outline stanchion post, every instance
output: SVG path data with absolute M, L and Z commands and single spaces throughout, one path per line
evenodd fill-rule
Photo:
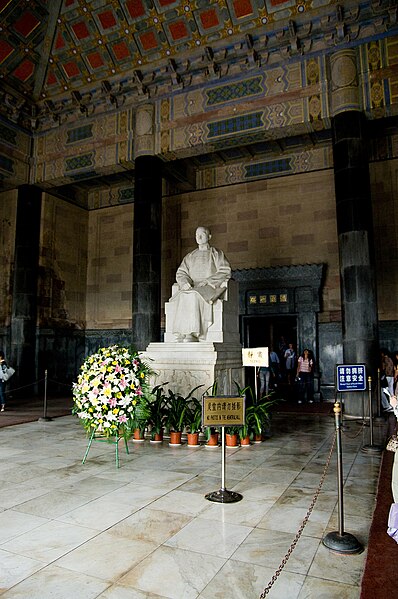
M 343 476 L 341 436 L 341 406 L 339 402 L 335 402 L 334 407 L 336 434 L 337 464 L 338 503 L 338 518 L 339 530 L 327 534 L 323 539 L 323 544 L 329 549 L 341 554 L 356 554 L 363 551 L 363 547 L 356 538 L 355 536 L 344 531 L 343 491 Z
M 379 454 L 383 451 L 383 447 L 373 444 L 373 425 L 372 402 L 372 379 L 370 375 L 368 378 L 368 385 L 369 407 L 369 416 L 370 438 L 370 444 L 363 446 L 361 450 L 366 453 Z
M 374 424 L 383 426 L 385 424 L 385 420 L 381 414 L 381 397 L 380 376 L 380 368 L 378 368 L 377 371 L 376 392 L 376 403 L 377 411 L 376 409 L 377 414 L 373 421 Z
M 39 421 L 50 421 L 53 419 L 49 417 L 47 415 L 47 374 L 48 376 L 47 370 L 45 370 L 44 389 L 44 402 L 43 417 L 39 418 Z

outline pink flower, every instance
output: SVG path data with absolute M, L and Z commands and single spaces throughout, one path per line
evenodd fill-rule
M 122 367 L 121 369 L 120 365 L 116 365 L 115 370 L 116 373 L 118 373 L 122 372 Z
M 117 406 L 117 400 L 114 398 L 110 398 L 108 404 L 109 402 L 110 407 L 114 408 L 115 407 Z
M 120 388 L 125 389 L 125 388 L 127 385 L 128 384 L 124 378 L 120 380 L 119 385 Z
M 121 415 L 118 417 L 118 421 L 122 423 L 128 422 L 127 421 L 127 417 L 125 415 Z

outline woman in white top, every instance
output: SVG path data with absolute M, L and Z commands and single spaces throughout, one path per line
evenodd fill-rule
M 297 379 L 299 383 L 298 392 L 299 390 L 299 396 L 298 403 L 301 403 L 306 400 L 310 403 L 313 403 L 314 387 L 313 380 L 314 366 L 314 362 L 311 351 L 306 348 L 298 359 L 297 370 Z

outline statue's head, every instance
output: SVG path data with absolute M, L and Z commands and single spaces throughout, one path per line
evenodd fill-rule
M 195 236 L 198 244 L 208 243 L 209 242 L 211 238 L 211 234 L 209 229 L 208 228 L 203 226 L 198 226 L 200 227 L 197 227 Z

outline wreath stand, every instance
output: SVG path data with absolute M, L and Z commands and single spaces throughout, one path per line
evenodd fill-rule
M 115 453 L 116 467 L 119 468 L 119 449 L 118 444 L 121 439 L 124 439 L 126 453 L 129 454 L 127 439 L 127 434 L 124 432 L 121 436 L 118 430 L 114 437 L 107 437 L 101 434 L 96 434 L 96 429 L 94 429 L 90 437 L 86 451 L 83 459 L 81 464 L 84 464 L 86 460 L 93 441 L 96 441 L 110 443 L 115 445 Z

